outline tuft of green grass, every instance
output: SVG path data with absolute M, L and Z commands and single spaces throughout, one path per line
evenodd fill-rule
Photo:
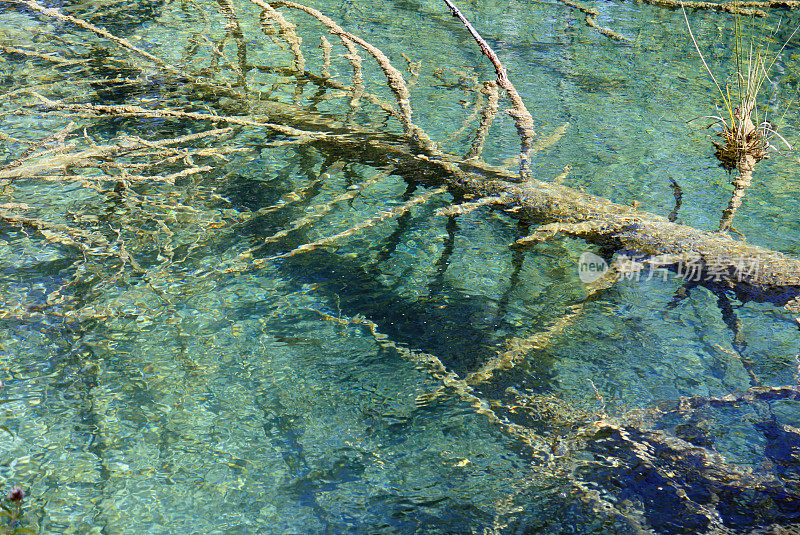
M 688 19 L 685 8 L 681 2 L 684 18 L 690 37 L 707 73 L 716 86 L 724 112 L 702 117 L 713 121 L 710 126 L 722 127 L 716 134 L 723 139 L 723 143 L 712 142 L 716 148 L 715 156 L 729 173 L 738 171 L 731 181 L 734 191 L 728 205 L 721 218 L 719 231 L 729 230 L 734 215 L 741 205 L 745 190 L 749 187 L 755 165 L 760 161 L 769 157 L 769 151 L 782 152 L 772 141 L 779 139 L 785 149 L 792 150 L 792 146 L 778 131 L 797 95 L 796 91 L 778 121 L 771 121 L 767 113 L 768 107 L 759 105 L 767 81 L 774 88 L 764 102 L 769 102 L 775 95 L 778 85 L 771 80 L 769 74 L 785 47 L 794 37 L 800 27 L 796 28 L 775 53 L 770 49 L 774 36 L 780 30 L 780 24 L 767 36 L 765 23 L 761 28 L 761 35 L 768 38 L 757 39 L 756 32 L 744 30 L 741 13 L 735 15 L 734 40 L 735 71 L 726 77 L 724 87 L 717 79 L 703 56 Z
M 766 81 L 771 82 L 769 73 L 785 48 L 799 30 L 800 26 L 796 27 L 777 52 L 772 53 L 770 49 L 774 35 L 780 30 L 780 24 L 764 39 L 759 40 L 754 32 L 745 32 L 741 14 L 735 14 L 734 31 L 734 43 L 735 71 L 727 77 L 723 88 L 706 61 L 701 51 L 688 19 L 685 9 L 681 3 L 685 22 L 691 39 L 705 70 L 717 88 L 725 113 L 703 117 L 715 120 L 712 125 L 721 125 L 723 130 L 733 134 L 733 137 L 740 140 L 752 130 L 758 130 L 771 149 L 778 150 L 769 140 L 777 138 L 788 150 L 793 148 L 778 131 L 780 124 L 797 96 L 797 91 L 778 120 L 769 120 L 765 110 L 762 114 L 758 102 Z M 773 99 L 778 84 L 773 84 L 773 90 L 765 100 Z M 762 35 L 766 34 L 763 24 L 761 28 Z M 730 83 L 731 78 L 735 79 L 735 83 Z M 766 46 L 761 46 L 761 42 L 766 42 Z

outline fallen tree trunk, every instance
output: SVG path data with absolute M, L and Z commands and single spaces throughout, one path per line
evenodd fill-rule
M 375 58 L 388 78 L 390 88 L 397 98 L 398 112 L 387 103 L 371 98 L 400 121 L 404 134 L 377 131 L 344 122 L 299 106 L 261 98 L 230 85 L 215 84 L 215 95 L 237 100 L 244 116 L 218 116 L 171 110 L 145 110 L 122 106 L 102 106 L 65 104 L 40 97 L 44 107 L 86 114 L 179 118 L 269 129 L 278 134 L 301 139 L 335 158 L 345 156 L 389 170 L 409 181 L 435 186 L 445 185 L 457 199 L 478 200 L 502 210 L 512 217 L 539 225 L 528 238 L 521 239 L 518 246 L 545 240 L 559 234 L 573 236 L 603 246 L 605 251 L 622 251 L 631 263 L 631 270 L 647 270 L 651 276 L 656 270 L 673 269 L 691 282 L 735 290 L 743 299 L 770 301 L 800 313 L 800 261 L 775 251 L 738 241 L 723 233 L 701 230 L 671 222 L 666 218 L 595 196 L 552 182 L 537 180 L 526 174 L 522 183 L 519 175 L 487 164 L 478 158 L 467 159 L 443 153 L 412 120 L 407 86 L 401 74 L 378 49 L 347 32 L 316 10 L 288 1 L 273 2 L 269 5 L 254 0 L 261 9 L 280 7 L 301 10 L 320 21 L 353 52 L 356 43 Z M 531 150 L 529 113 L 510 91 L 513 109 L 509 111 L 523 135 L 522 154 Z M 355 89 L 303 70 L 293 73 L 299 82 L 316 84 L 321 88 Z M 30 0 L 14 0 L 49 16 L 56 16 Z M 504 69 L 496 64 L 501 87 L 514 89 L 504 75 Z M 174 69 L 155 60 L 155 66 L 166 75 L 174 75 Z M 81 27 L 104 37 L 104 31 L 82 22 Z M 4 170 L 3 178 L 14 179 L 14 169 Z M 290 38 L 294 28 L 284 24 L 285 38 Z M 358 66 L 361 60 L 350 55 L 350 60 Z M 453 213 L 475 208 L 471 205 Z M 131 49 L 126 42 L 119 46 Z
M 726 233 L 702 230 L 672 222 L 665 217 L 640 210 L 558 184 L 529 178 L 519 183 L 519 175 L 477 160 L 466 160 L 421 146 L 408 136 L 349 126 L 298 106 L 262 100 L 256 104 L 260 115 L 269 119 L 261 122 L 248 118 L 249 126 L 281 125 L 280 135 L 295 130 L 310 133 L 324 132 L 328 135 L 309 136 L 309 144 L 335 158 L 345 157 L 388 169 L 407 180 L 432 186 L 446 185 L 456 199 L 483 200 L 480 204 L 489 204 L 515 218 L 539 225 L 528 238 L 521 239 L 518 246 L 543 241 L 559 234 L 580 238 L 609 250 L 625 252 L 627 261 L 640 260 L 641 264 L 628 266 L 631 275 L 638 273 L 651 275 L 654 270 L 669 269 L 676 271 L 690 282 L 734 290 L 742 299 L 771 302 L 800 313 L 800 261 L 778 252 L 733 239 Z M 51 108 L 114 115 L 117 108 L 68 105 L 49 101 L 46 105 Z M 220 116 L 215 122 L 238 124 L 242 118 Z M 119 115 L 134 114 L 124 107 L 118 107 Z M 12 170 L 6 170 L 3 178 L 16 178 Z
M 533 180 L 520 184 L 512 184 L 472 177 L 461 187 L 467 192 L 504 199 L 499 204 L 504 209 L 516 210 L 514 216 L 544 223 L 534 231 L 534 242 L 556 233 L 583 238 L 589 242 L 635 252 L 649 258 L 648 264 L 653 268 L 667 267 L 694 271 L 682 273 L 695 282 L 708 282 L 730 287 L 753 298 L 761 298 L 783 305 L 789 303 L 800 294 L 800 261 L 780 253 L 733 239 L 725 233 L 704 231 L 672 222 L 664 217 L 642 211 L 560 185 Z
M 672 222 L 665 217 L 640 210 L 558 184 L 532 179 L 519 183 L 515 173 L 474 161 L 464 161 L 453 155 L 442 154 L 426 155 L 422 149 L 402 136 L 357 129 L 333 130 L 338 136 L 320 139 L 311 143 L 324 152 L 340 156 L 344 153 L 380 167 L 390 166 L 394 173 L 409 180 L 433 186 L 446 185 L 457 198 L 490 199 L 489 203 L 514 218 L 539 224 L 528 242 L 541 241 L 558 233 L 575 237 L 615 250 L 641 255 L 647 270 L 663 268 L 691 270 L 689 281 L 735 290 L 744 299 L 770 302 L 800 313 L 800 260 L 775 251 L 734 239 L 725 233 L 702 230 Z M 295 128 L 312 129 L 327 121 L 299 108 L 290 113 L 282 106 L 278 108 L 270 105 L 266 111 L 271 118 L 280 122 L 289 121 Z

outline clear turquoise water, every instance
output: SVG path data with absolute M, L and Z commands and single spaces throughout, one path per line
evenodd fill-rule
M 121 201 L 73 183 L 20 180 L 4 186 L 0 202 L 26 202 L 37 218 L 121 236 L 146 275 L 120 269 L 112 260 L 85 260 L 80 253 L 11 224 L 0 228 L 3 270 L 0 285 L 6 314 L 0 325 L 0 483 L 21 485 L 28 494 L 24 524 L 46 533 L 621 533 L 635 529 L 586 501 L 575 481 L 597 491 L 604 502 L 642 512 L 643 525 L 661 533 L 697 532 L 704 524 L 670 500 L 688 475 L 672 465 L 676 480 L 653 484 L 628 465 L 607 478 L 599 452 L 565 450 L 543 466 L 538 450 L 532 450 L 405 354 L 382 345 L 363 327 L 332 322 L 365 316 L 402 348 L 431 353 L 462 378 L 503 349 L 507 340 L 543 331 L 586 295 L 575 268 L 585 242 L 557 239 L 516 257 L 506 246 L 518 236 L 515 221 L 483 209 L 449 222 L 433 213 L 452 199 L 444 194 L 406 216 L 356 235 L 336 248 L 269 262 L 257 269 L 232 271 L 238 254 L 379 170 L 357 160 L 330 174 L 307 201 L 244 223 L 236 223 L 321 175 L 331 155 L 309 146 L 270 146 L 266 133 L 248 128 L 223 143 L 252 149 L 221 164 L 222 171 L 167 184 L 137 185 L 138 200 Z M 630 2 L 598 3 L 599 22 L 635 41 L 632 45 L 612 41 L 585 25 L 581 14 L 556 1 L 463 2 L 463 11 L 496 49 L 544 135 L 569 122 L 564 139 L 533 159 L 535 176 L 550 180 L 571 164 L 568 185 L 665 215 L 674 206 L 669 177 L 681 184 L 685 198 L 679 221 L 713 230 L 729 195 L 728 176 L 717 166 L 704 121 L 688 121 L 713 112 L 716 95 L 692 47 L 681 13 Z M 800 338 L 792 315 L 771 305 L 732 302 L 743 342 L 735 342 L 716 294 L 700 286 L 678 300 L 679 281 L 622 282 L 601 293 L 543 349 L 530 351 L 522 364 L 474 390 L 502 416 L 553 441 L 607 412 L 611 417 L 676 434 L 680 424 L 700 428 L 732 466 L 771 473 L 767 421 L 800 427 L 797 401 L 775 401 L 705 409 L 692 419 L 666 410 L 683 396 L 722 396 L 754 386 L 797 385 Z M 491 79 L 493 71 L 440 1 L 310 1 L 348 30 L 367 39 L 403 67 L 402 53 L 423 64 L 412 97 L 416 121 L 449 152 L 464 153 L 473 131 L 448 139 L 460 127 L 475 94 L 444 85 L 433 73 Z M 15 113 L 23 100 L 7 91 L 54 79 L 48 95 L 85 102 L 152 105 L 174 98 L 157 77 L 145 92 L 102 93 L 95 87 L 67 83 L 105 70 L 53 70 L 48 63 L 7 53 L 0 64 L 5 85 L 3 133 L 32 141 L 76 120 L 98 144 L 123 131 L 155 140 L 201 127 L 164 121 L 64 117 L 36 109 Z M 118 4 L 113 16 L 100 17 L 107 5 L 64 5 L 65 10 L 89 18 L 166 60 L 179 63 L 192 32 L 224 35 L 215 3 Z M 761 163 L 735 224 L 749 242 L 800 256 L 797 156 L 790 153 Z M 274 254 L 348 227 L 402 201 L 406 184 L 390 176 L 335 207 L 322 220 L 258 254 Z M 96 38 L 5 4 L 0 19 L 1 44 L 50 52 L 55 31 L 65 58 L 95 50 Z M 733 18 L 699 11 L 688 14 L 708 63 L 722 79 L 730 72 Z M 797 142 L 797 47 L 792 42 L 776 64 L 770 114 L 789 108 L 783 132 L 789 142 Z M 250 58 L 270 65 L 288 65 L 291 57 L 257 31 L 257 10 L 238 2 Z M 484 157 L 493 164 L 514 156 L 519 147 L 511 118 L 498 115 Z M 513 399 L 508 387 L 559 401 L 525 417 L 507 410 Z M 297 13 L 288 14 L 304 36 L 310 69 L 317 69 L 319 28 Z M 768 514 L 747 519 L 722 507 L 724 527 L 745 530 L 772 522 Z M 389 97 L 377 68 L 364 62 L 369 90 Z M 798 444 L 789 441 L 784 477 L 796 482 Z M 79 301 L 39 309 L 58 287 Z M 400 127 L 373 111 L 360 122 L 395 131 Z M 4 140 L 4 158 L 14 160 L 26 146 Z M 796 17 L 783 13 L 782 28 L 797 25 Z M 158 207 L 166 198 L 192 209 Z M 202 111 L 213 110 L 213 101 L 192 101 Z M 346 64 L 338 60 L 342 82 L 350 82 Z M 292 101 L 291 90 L 277 90 L 276 99 Z M 198 6 L 208 9 L 208 23 L 199 22 Z

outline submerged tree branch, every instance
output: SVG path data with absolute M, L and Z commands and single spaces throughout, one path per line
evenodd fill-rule
M 494 51 L 456 6 L 449 0 L 444 0 L 452 12 L 454 17 L 458 18 L 464 25 L 480 47 L 483 54 L 489 58 L 495 68 L 498 83 L 507 93 L 514 108 L 505 111 L 514 118 L 521 140 L 520 163 L 520 171 L 524 176 L 530 172 L 529 155 L 535 134 L 532 117 L 515 87 L 508 77 L 507 71 Z

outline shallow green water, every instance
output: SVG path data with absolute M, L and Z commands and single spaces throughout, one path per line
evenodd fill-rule
M 98 192 L 74 182 L 29 179 L 4 185 L 0 202 L 27 202 L 30 216 L 122 240 L 142 271 L 47 240 L 29 227 L 0 227 L 4 318 L 0 324 L 0 483 L 21 485 L 28 494 L 23 524 L 46 533 L 624 533 L 644 527 L 659 533 L 691 533 L 719 527 L 742 531 L 797 519 L 797 501 L 754 507 L 758 497 L 728 494 L 692 479 L 693 468 L 667 462 L 648 472 L 598 443 L 575 449 L 577 430 L 606 413 L 643 429 L 657 429 L 718 452 L 736 469 L 798 483 L 798 401 L 774 400 L 705 407 L 690 414 L 673 410 L 680 397 L 719 397 L 755 386 L 797 386 L 800 339 L 793 316 L 771 304 L 742 303 L 698 286 L 679 299 L 680 281 L 622 281 L 584 305 L 582 313 L 543 348 L 529 350 L 521 364 L 473 388 L 485 405 L 480 409 L 407 350 L 431 354 L 462 378 L 504 349 L 507 341 L 543 332 L 585 297 L 576 259 L 591 247 L 578 240 L 554 240 L 517 255 L 506 246 L 519 235 L 515 221 L 484 208 L 450 221 L 433 213 L 453 200 L 445 193 L 401 217 L 353 236 L 338 246 L 242 269 L 239 255 L 354 185 L 380 176 L 369 163 L 342 159 L 313 145 L 281 144 L 266 129 L 245 128 L 214 145 L 249 149 L 214 160 L 215 170 L 167 183 L 142 183 L 115 197 L 111 180 Z M 572 165 L 565 184 L 666 216 L 674 205 L 669 179 L 676 179 L 685 193 L 678 221 L 712 230 L 729 197 L 728 175 L 715 162 L 706 123 L 688 121 L 714 112 L 715 94 L 687 37 L 681 13 L 630 2 L 598 3 L 598 21 L 633 40 L 633 45 L 612 41 L 585 25 L 581 14 L 558 2 L 463 2 L 464 12 L 497 51 L 545 136 L 568 121 L 565 137 L 532 160 L 535 177 L 550 180 Z M 76 121 L 75 143 L 100 144 L 125 133 L 153 140 L 210 129 L 210 123 L 152 119 L 78 117 L 20 105 L 30 101 L 9 92 L 32 85 L 55 100 L 157 107 L 179 101 L 195 112 L 226 113 L 220 96 L 179 95 L 181 86 L 144 69 L 150 84 L 110 88 L 101 79 L 129 75 L 112 58 L 126 56 L 109 42 L 6 4 L 0 17 L 0 44 L 94 60 L 86 66 L 53 67 L 45 61 L 12 54 L 3 55 L 5 135 L 33 141 Z M 423 64 L 411 94 L 415 120 L 450 153 L 468 150 L 475 123 L 454 138 L 476 95 L 455 84 L 460 77 L 492 80 L 494 71 L 440 1 L 309 2 L 346 28 L 383 50 L 408 77 L 402 53 Z M 63 5 L 64 11 L 95 21 L 166 61 L 201 68 L 207 48 L 187 60 L 186 43 L 196 31 L 221 39 L 225 30 L 216 3 L 140 3 L 102 17 L 104 4 Z M 761 162 L 735 225 L 749 242 L 800 256 L 797 156 L 790 153 Z M 337 203 L 320 221 L 250 255 L 263 258 L 348 228 L 415 195 L 400 177 L 389 176 L 367 186 L 350 201 Z M 730 72 L 733 18 L 725 14 L 689 13 L 707 61 L 721 78 Z M 789 107 L 783 137 L 796 143 L 797 47 L 791 42 L 776 64 L 770 115 Z M 258 30 L 258 9 L 236 3 L 251 62 L 287 67 L 292 57 Z M 519 151 L 512 119 L 500 114 L 490 134 L 484 158 L 498 165 Z M 283 102 L 309 103 L 315 91 L 275 85 L 275 75 L 251 72 L 250 85 Z M 319 27 L 297 12 L 287 13 L 303 36 L 310 71 L 319 69 Z M 399 132 L 398 123 L 369 107 L 354 120 L 365 126 Z M 309 199 L 260 216 L 253 213 L 314 182 Z M 368 90 L 392 100 L 377 66 L 364 62 Z M 520 425 L 554 446 L 545 452 L 508 431 Z M 722 495 L 716 518 L 697 513 L 713 492 Z M 20 156 L 28 146 L 8 139 L 1 145 L 8 162 Z M 402 349 L 393 348 L 358 322 L 365 317 Z M 347 61 L 333 57 L 342 84 L 351 80 Z M 321 101 L 316 109 L 334 115 L 342 110 L 340 101 Z M 534 396 L 527 410 L 518 409 L 515 391 Z M 783 13 L 782 28 L 797 25 L 796 17 Z M 738 340 L 730 326 L 731 316 L 740 320 Z M 235 45 L 229 41 L 224 51 L 235 61 Z M 71 298 L 59 304 L 55 290 Z M 781 29 L 775 43 L 792 33 Z

